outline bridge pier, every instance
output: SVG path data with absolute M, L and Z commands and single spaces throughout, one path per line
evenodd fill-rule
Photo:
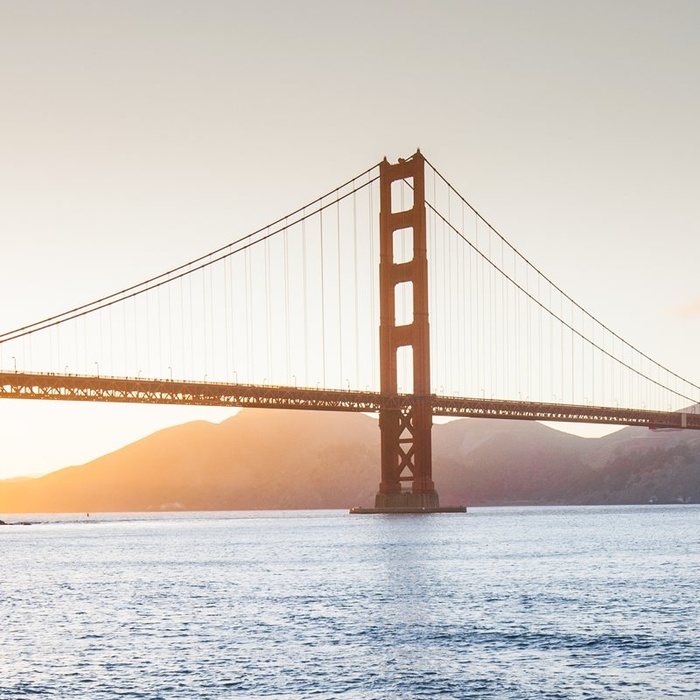
M 424 162 L 422 154 L 418 151 L 410 158 L 391 165 L 385 158 L 380 167 L 380 373 L 381 395 L 398 396 L 398 350 L 403 347 L 410 347 L 411 374 L 413 383 L 409 407 L 405 409 L 381 409 L 379 424 L 381 432 L 381 480 L 374 508 L 353 508 L 352 513 L 386 513 L 465 512 L 465 507 L 441 508 L 432 478 L 432 449 L 431 445 L 432 411 L 430 384 L 430 365 L 428 287 Z M 413 317 L 408 323 L 396 324 L 396 291 L 401 284 L 411 287 Z M 400 209 L 400 204 L 392 198 L 392 183 L 404 180 L 412 190 L 412 205 L 407 209 Z M 400 231 L 407 248 L 412 249 L 411 258 L 398 260 L 395 233 Z
M 375 509 L 379 511 L 413 510 L 424 511 L 433 511 L 440 508 L 437 491 L 433 490 L 425 493 L 403 492 L 386 494 L 378 493 L 375 498 Z

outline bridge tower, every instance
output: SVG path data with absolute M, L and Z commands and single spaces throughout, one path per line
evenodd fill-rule
M 432 413 L 430 379 L 430 359 L 424 159 L 419 150 L 410 158 L 391 165 L 386 159 L 380 164 L 380 377 L 382 396 L 398 395 L 399 349 L 408 346 L 412 352 L 403 354 L 404 361 L 412 363 L 413 388 L 410 404 L 404 409 L 385 408 L 380 411 L 381 449 L 381 481 L 375 501 L 375 511 L 417 510 L 422 511 L 442 511 L 432 478 L 432 454 L 431 443 Z M 401 285 L 409 285 L 414 318 L 399 326 L 396 315 L 396 297 Z M 413 191 L 412 203 L 409 208 L 402 209 L 392 184 L 404 180 Z M 403 237 L 403 249 L 411 250 L 410 257 L 398 260 L 397 250 Z

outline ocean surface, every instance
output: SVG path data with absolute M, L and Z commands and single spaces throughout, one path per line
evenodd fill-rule
M 538 698 L 700 698 L 700 505 L 627 507 L 523 507 L 471 509 L 466 515 L 382 516 L 350 515 L 342 511 L 2 516 L 6 521 L 31 523 L 0 528 L 0 698 L 170 699 L 181 698 Z

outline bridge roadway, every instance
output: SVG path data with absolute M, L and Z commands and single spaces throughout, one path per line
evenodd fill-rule
M 383 409 L 404 410 L 417 401 L 430 400 L 434 416 L 487 418 L 639 426 L 657 429 L 668 428 L 700 429 L 700 414 L 691 409 L 687 412 L 670 412 L 610 407 L 440 396 L 415 397 L 409 394 L 383 395 L 379 392 L 230 383 L 196 382 L 173 380 L 14 372 L 0 372 L 0 398 L 14 399 L 85 401 L 98 402 L 164 404 L 343 411 L 376 413 Z

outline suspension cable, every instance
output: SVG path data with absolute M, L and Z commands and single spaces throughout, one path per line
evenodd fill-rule
M 322 200 L 329 195 L 319 198 L 310 204 L 275 222 L 214 251 L 143 282 L 64 312 L 16 329 L 0 334 L 0 344 L 20 338 L 84 316 L 137 296 L 199 271 L 259 244 L 301 222 L 324 211 L 367 187 L 379 179 L 379 174 L 358 185 L 329 203 L 321 204 Z M 368 175 L 378 166 L 374 166 L 330 193 L 331 195 L 361 177 Z M 285 223 L 288 218 L 303 212 L 312 205 L 317 207 L 289 224 Z M 269 233 L 254 240 L 249 240 L 266 231 Z M 239 245 L 246 241 L 245 245 Z
M 624 344 L 633 349 L 640 355 L 669 374 L 694 388 L 700 391 L 700 387 L 689 381 L 657 362 L 613 331 L 579 304 L 534 265 L 500 234 L 498 230 L 473 207 L 434 166 L 431 162 L 425 159 L 426 163 L 444 183 L 449 188 L 453 191 L 470 210 L 480 219 L 510 248 L 529 266 L 549 284 L 572 304 L 584 313 L 602 328 Z M 452 227 L 455 232 L 460 233 Z
M 560 324 L 585 341 L 615 362 L 668 392 L 694 403 L 695 399 L 668 387 L 629 365 L 581 334 L 578 330 L 562 318 L 558 316 L 530 293 L 528 289 L 523 288 L 518 282 L 502 270 L 481 251 L 477 248 L 450 222 L 431 204 L 426 201 L 426 206 L 469 246 L 493 269 L 502 275 L 505 279 L 516 287 L 528 298 L 547 313 L 554 317 Z M 677 375 L 676 376 L 686 384 L 700 391 L 699 387 Z M 636 349 L 630 344 L 615 336 L 629 347 Z M 578 304 L 573 303 L 576 307 L 580 308 Z M 572 299 L 565 297 L 570 301 Z

